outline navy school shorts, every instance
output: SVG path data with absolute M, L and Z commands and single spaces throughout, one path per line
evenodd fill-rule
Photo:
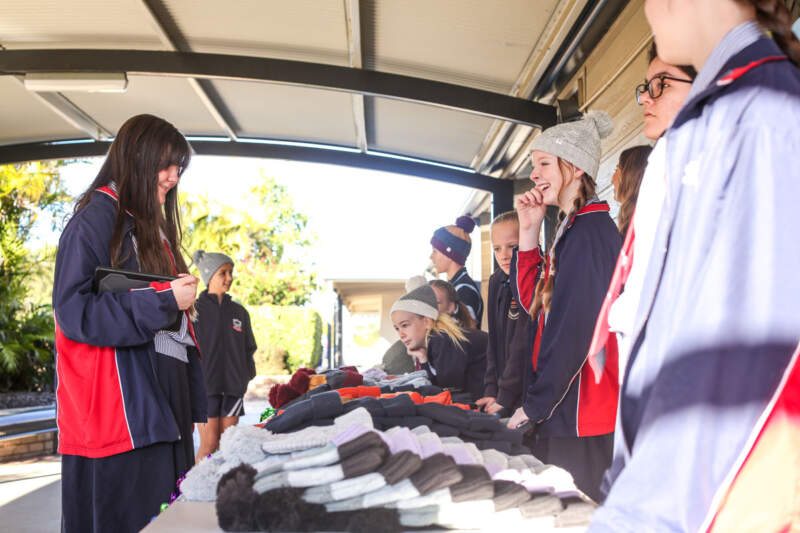
M 236 417 L 244 415 L 243 396 L 224 395 L 220 394 L 208 396 L 208 412 L 207 416 L 210 418 L 223 417 Z

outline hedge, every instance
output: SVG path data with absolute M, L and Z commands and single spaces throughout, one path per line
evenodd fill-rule
M 258 349 L 255 356 L 257 374 L 270 375 L 294 372 L 297 368 L 305 366 L 314 368 L 319 365 L 322 353 L 321 341 L 323 325 L 320 315 L 312 309 L 295 306 L 262 305 L 247 307 Z

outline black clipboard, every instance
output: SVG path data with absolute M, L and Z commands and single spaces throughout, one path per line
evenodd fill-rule
M 153 282 L 169 282 L 178 278 L 174 276 L 171 276 L 118 269 L 107 267 L 96 267 L 94 275 L 92 288 L 94 293 L 109 292 L 128 292 L 133 289 L 146 288 Z M 179 331 L 182 319 L 182 313 L 179 311 L 170 314 L 170 318 L 169 325 L 161 329 L 171 331 Z

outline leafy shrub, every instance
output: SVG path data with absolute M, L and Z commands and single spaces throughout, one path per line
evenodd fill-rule
M 322 352 L 321 338 L 323 326 L 321 317 L 316 311 L 298 306 L 284 306 L 263 305 L 248 307 L 252 326 L 258 349 L 255 355 L 257 374 L 273 374 L 291 372 L 302 366 L 315 367 L 319 365 Z

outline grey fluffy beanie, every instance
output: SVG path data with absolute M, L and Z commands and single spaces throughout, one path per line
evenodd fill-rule
M 601 153 L 600 139 L 607 137 L 613 130 L 614 123 L 606 111 L 588 111 L 581 120 L 559 124 L 545 130 L 534 139 L 531 146 L 531 150 L 537 150 L 554 155 L 574 165 L 582 170 L 592 178 L 597 179 Z
M 222 253 L 208 253 L 203 250 L 197 250 L 192 257 L 200 272 L 201 277 L 206 285 L 221 266 L 225 264 L 234 264 L 234 261 L 228 256 Z
M 435 292 L 429 285 L 425 284 L 412 290 L 397 300 L 391 308 L 390 315 L 396 311 L 406 311 L 436 320 L 439 314 L 438 309 L 438 305 Z

